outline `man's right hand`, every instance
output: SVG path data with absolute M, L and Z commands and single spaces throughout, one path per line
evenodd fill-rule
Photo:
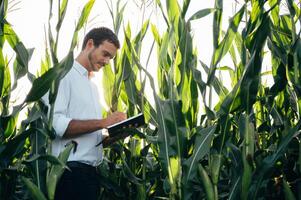
M 125 113 L 121 112 L 117 112 L 119 111 L 115 112 L 114 112 L 107 117 L 106 120 L 106 127 L 107 127 L 114 124 L 124 120 L 127 119 L 127 115 Z

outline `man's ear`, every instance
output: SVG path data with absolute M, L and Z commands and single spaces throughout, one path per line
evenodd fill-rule
M 89 39 L 86 44 L 86 48 L 88 48 L 89 49 L 94 47 L 94 43 L 92 39 Z

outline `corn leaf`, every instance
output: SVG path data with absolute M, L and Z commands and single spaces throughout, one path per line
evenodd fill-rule
M 252 49 L 254 50 L 253 55 L 253 59 L 251 59 L 246 68 L 246 70 L 243 75 L 243 79 L 241 85 L 241 99 L 243 99 L 242 104 L 243 108 L 249 113 L 252 107 L 256 100 L 256 95 L 258 91 L 258 86 L 260 81 L 260 77 L 262 62 L 262 54 L 261 52 L 263 48 L 269 32 L 269 19 L 266 14 L 261 22 L 261 24 L 257 30 L 255 34 L 256 36 L 256 41 L 254 41 L 254 45 Z
M 181 18 L 185 18 L 185 16 L 189 7 L 190 1 L 192 0 L 184 0 L 183 3 L 182 7 Z
M 67 10 L 68 0 L 63 0 L 61 3 L 60 7 L 59 5 L 59 11 L 58 22 L 56 28 L 56 29 L 58 33 L 60 29 L 62 24 Z
M 21 178 L 24 183 L 28 189 L 29 192 L 33 200 L 47 200 L 47 199 L 39 188 L 29 179 L 22 176 Z
M 89 0 L 85 5 L 81 13 L 81 15 L 77 24 L 73 35 L 72 40 L 71 46 L 69 51 L 73 51 L 77 43 L 78 37 L 78 33 L 82 27 L 83 27 L 87 20 L 89 16 L 91 10 L 94 4 L 95 0 Z
M 29 129 L 25 131 L 24 131 L 8 141 L 3 143 L 3 146 L 0 153 L 0 160 L 1 166 L 5 168 L 8 167 L 9 164 L 11 164 L 12 160 L 13 159 L 19 156 L 23 152 L 24 148 L 25 141 L 30 135 L 34 133 L 34 129 Z
M 212 8 L 205 8 L 207 9 L 203 9 L 198 11 L 191 16 L 188 20 L 188 22 L 202 18 L 210 14 L 211 14 L 211 13 L 216 11 L 216 9 Z
M 284 190 L 285 198 L 287 200 L 296 200 L 295 196 L 290 187 L 288 183 L 284 177 L 282 181 Z
M 5 76 L 5 67 L 6 65 L 4 59 L 2 50 L 3 50 L 1 46 L 0 47 L 0 97 L 4 96 L 3 95 L 2 93 L 4 84 Z M 2 114 L 2 111 L 1 112 Z
M 44 74 L 33 82 L 32 87 L 27 96 L 25 100 L 25 102 L 29 103 L 30 102 L 36 101 L 46 94 L 46 93 L 50 88 L 53 82 L 54 81 L 63 78 L 70 69 L 72 67 L 73 61 L 73 52 L 70 52 L 66 58 L 61 62 L 60 63 L 49 70 Z M 48 101 L 51 103 L 53 100 Z
M 230 21 L 229 27 L 227 31 L 225 36 L 220 44 L 218 44 L 218 46 L 214 52 L 214 54 L 212 60 L 212 64 L 213 68 L 211 68 L 209 73 L 208 75 L 208 79 L 207 83 L 210 84 L 212 80 L 213 76 L 214 72 L 215 74 L 216 65 L 229 50 L 235 37 L 237 30 L 241 20 L 244 13 L 245 7 L 243 6 L 234 16 Z
M 53 200 L 54 198 L 56 186 L 59 180 L 65 169 L 65 165 L 62 166 L 61 164 L 55 164 L 53 165 L 52 165 L 48 172 L 47 179 L 47 188 L 48 196 L 50 200 Z M 77 147 L 75 145 L 73 142 L 70 142 L 66 147 L 59 155 L 58 157 L 59 163 L 66 163 L 72 149 Z
M 273 154 L 265 157 L 256 169 L 253 175 L 254 178 L 252 180 L 248 195 L 251 199 L 256 199 L 257 195 L 259 191 L 262 186 L 264 180 L 270 176 L 273 171 L 273 167 L 278 159 L 284 154 L 288 146 L 292 139 L 296 137 L 300 134 L 299 130 L 301 125 L 300 121 L 297 125 L 289 129 L 287 135 L 281 139 L 281 141 L 276 150 Z
M 220 35 L 221 29 L 220 31 L 222 20 L 223 4 L 223 0 L 215 0 L 215 5 L 214 9 L 217 10 L 214 12 L 213 21 L 213 44 L 214 50 L 218 48 Z
M 176 20 L 180 15 L 180 8 L 177 0 L 166 0 L 166 4 L 167 10 L 169 21 L 170 24 L 174 23 Z
M 159 156 L 160 160 L 164 166 L 164 170 L 167 172 L 169 179 L 169 183 L 173 189 L 175 185 L 174 179 L 172 171 L 173 171 L 172 166 L 170 162 L 170 158 L 175 156 L 181 158 L 183 151 L 183 145 L 185 144 L 185 140 L 184 136 L 186 135 L 186 130 L 185 123 L 182 112 L 182 106 L 180 102 L 173 100 L 167 100 L 163 101 L 156 97 L 156 105 L 158 125 L 158 144 L 160 149 Z M 181 165 L 180 161 L 177 165 Z
M 5 37 L 8 42 L 15 52 L 16 54 L 16 60 L 17 62 L 14 67 L 14 70 L 16 78 L 18 79 L 26 74 L 28 70 L 28 64 L 30 57 L 29 53 L 12 28 L 9 24 L 5 24 L 4 27 L 5 33 Z
M 199 161 L 209 152 L 211 145 L 212 140 L 217 126 L 215 125 L 205 128 L 198 127 L 196 131 L 196 137 L 194 145 L 194 151 L 192 155 L 184 162 L 185 178 L 185 184 L 188 184 L 189 181 L 192 181 L 195 176 L 197 171 L 196 171 Z

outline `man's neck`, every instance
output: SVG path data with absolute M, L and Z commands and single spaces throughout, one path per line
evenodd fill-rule
M 95 75 L 93 71 L 89 71 L 91 72 L 88 72 L 88 78 L 90 79 L 94 77 Z

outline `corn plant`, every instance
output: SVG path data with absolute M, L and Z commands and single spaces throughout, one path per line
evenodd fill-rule
M 138 145 L 134 150 L 126 145 L 121 148 L 116 145 L 116 150 L 122 159 L 107 153 L 108 159 L 113 158 L 116 163 L 121 163 L 125 175 L 130 172 L 129 181 L 135 185 L 134 190 L 140 195 L 139 184 L 148 186 L 145 198 L 194 199 L 248 199 L 284 197 L 282 198 L 293 198 L 299 191 L 299 159 L 298 153 L 300 148 L 298 134 L 300 129 L 298 96 L 299 92 L 298 80 L 299 75 L 298 48 L 300 31 L 296 33 L 300 10 L 293 1 L 285 1 L 289 12 L 286 16 L 279 13 L 281 1 L 245 1 L 240 4 L 240 8 L 230 20 L 228 29 L 222 35 L 221 25 L 224 0 L 215 0 L 215 7 L 202 10 L 196 13 L 186 21 L 184 17 L 191 1 L 184 1 L 181 7 L 177 1 L 166 0 L 166 9 L 160 1 L 156 1 L 168 28 L 161 37 L 155 25 L 151 26 L 158 53 L 158 92 L 152 76 L 140 62 L 140 51 L 136 41 L 132 40 L 129 27 L 125 31 L 125 43 L 123 47 L 127 52 L 126 64 L 131 65 L 131 72 L 134 76 L 136 69 L 145 73 L 151 84 L 156 108 L 152 111 L 149 123 L 156 127 L 155 131 L 143 130 L 144 139 L 134 139 L 135 143 L 146 141 L 146 148 L 140 148 L 142 155 L 151 160 L 150 164 L 156 172 L 156 178 L 145 179 L 139 172 L 142 166 L 130 169 L 124 155 L 136 155 L 136 162 L 139 158 Z M 213 55 L 209 66 L 200 61 L 204 74 L 197 68 L 197 55 L 193 47 L 188 21 L 203 17 L 213 12 Z M 274 78 L 274 85 L 270 88 L 262 83 L 263 70 L 262 63 L 267 50 L 272 54 L 272 74 Z M 224 69 L 229 70 L 233 88 L 226 88 L 215 72 Z M 107 189 L 129 193 L 133 192 L 133 188 L 129 186 L 123 187 L 124 180 L 119 184 L 116 176 Z M 234 66 L 218 67 L 226 54 L 231 56 Z M 134 96 L 132 87 L 125 87 L 128 99 L 135 100 Z M 198 119 L 199 105 L 204 106 L 205 114 Z M 215 92 L 220 99 L 217 104 L 213 105 L 212 96 Z M 130 86 L 140 87 L 136 78 Z M 110 162 L 108 168 L 115 169 L 114 162 Z M 143 108 L 150 107 L 133 101 Z M 148 167 L 146 175 L 151 174 Z M 199 101 L 199 93 L 203 101 Z M 134 199 L 138 196 L 129 195 Z M 122 93 L 122 99 L 126 99 Z
M 1 189 L 0 193 L 1 199 L 53 199 L 57 181 L 64 169 L 65 163 L 74 144 L 69 145 L 63 153 L 57 158 L 50 155 L 47 150 L 49 139 L 53 138 L 54 134 L 51 124 L 52 117 L 48 119 L 46 115 L 47 109 L 44 104 L 40 101 L 41 97 L 49 90 L 51 91 L 50 100 L 50 104 L 53 105 L 59 80 L 65 75 L 72 65 L 73 61 L 73 50 L 77 42 L 77 37 L 78 33 L 86 21 L 94 1 L 90 1 L 86 4 L 75 30 L 70 50 L 66 58 L 59 62 L 56 55 L 57 39 L 53 40 L 50 28 L 49 32 L 51 48 L 52 63 L 46 61 L 47 70 L 40 77 L 36 77 L 28 71 L 28 62 L 33 51 L 31 49 L 27 50 L 6 19 L 7 1 L 1 1 L 1 35 L 1 58 L 1 128 L 1 149 L 0 154 L 1 166 L 0 170 L 1 180 Z M 12 107 L 10 96 L 11 92 L 16 88 L 17 80 L 26 75 L 32 82 L 32 87 L 23 102 L 19 105 Z M 8 73 L 9 63 L 4 53 L 3 48 L 4 42 L 7 42 L 15 52 L 16 57 L 13 68 L 13 74 Z M 64 18 L 68 1 L 63 1 L 61 5 L 59 3 L 59 13 L 57 31 L 59 32 L 61 24 Z M 26 108 L 28 109 L 28 114 L 27 119 L 23 120 L 20 127 L 17 127 L 18 114 Z M 15 83 L 10 82 L 12 75 L 15 79 Z M 50 1 L 50 7 L 52 10 L 52 1 Z
M 152 27 L 156 40 L 161 51 L 166 54 L 160 56 L 160 67 L 159 71 L 162 75 L 159 80 L 160 90 L 171 91 L 167 94 L 161 93 L 157 96 L 153 80 L 149 73 L 139 63 L 141 39 L 141 33 L 145 32 L 148 25 L 148 21 L 145 22 L 137 36 L 131 39 L 131 33 L 129 25 L 125 30 L 125 42 L 121 53 L 125 52 L 124 57 L 117 58 L 128 65 L 124 65 L 125 75 L 124 81 L 126 93 L 129 99 L 128 105 L 131 112 L 131 104 L 138 105 L 144 112 L 151 123 L 159 128 L 154 130 L 144 130 L 145 139 L 139 141 L 139 139 L 130 140 L 129 144 L 124 146 L 125 155 L 128 149 L 132 150 L 128 153 L 133 155 L 135 160 L 134 165 L 137 168 L 132 168 L 132 174 L 137 178 L 130 180 L 135 186 L 136 195 L 135 198 L 140 197 L 143 190 L 144 198 L 159 197 L 163 197 L 181 198 L 182 194 L 189 186 L 182 190 L 182 171 L 181 167 L 182 163 L 181 159 L 187 155 L 188 147 L 184 148 L 185 140 L 185 135 L 189 136 L 186 126 L 193 128 L 196 123 L 196 115 L 198 107 L 197 94 L 197 85 L 193 80 L 193 75 L 192 71 L 195 69 L 196 59 L 192 47 L 192 39 L 188 29 L 186 29 L 184 20 L 186 9 L 182 13 L 182 17 L 179 21 L 180 14 L 179 7 L 172 8 L 179 13 L 175 16 L 171 15 L 174 10 L 169 10 L 170 16 L 170 28 L 162 40 L 155 29 L 155 26 Z M 137 74 L 142 72 L 148 76 L 153 87 L 156 104 L 156 111 L 149 105 L 143 94 L 143 88 L 135 77 Z M 191 19 L 196 19 L 210 13 L 213 9 L 206 10 L 197 13 Z M 122 169 L 128 173 L 128 163 L 133 163 L 129 157 L 129 161 L 122 159 L 122 163 L 126 169 Z M 177 44 L 169 43 L 170 39 L 168 36 L 176 39 Z M 158 172 L 157 177 L 151 177 L 154 169 Z M 149 160 L 148 163 L 143 162 L 144 155 Z M 191 52 L 186 56 L 182 56 L 182 52 Z M 179 101 L 182 97 L 187 100 L 183 103 Z M 163 163 L 163 171 L 160 170 L 160 163 Z M 118 150 L 119 155 L 124 158 L 123 153 Z M 152 137 L 155 133 L 159 133 L 158 137 Z M 170 83 L 164 86 L 164 81 Z M 146 170 L 143 165 L 148 164 Z M 118 191 L 124 189 L 119 186 Z M 141 145 L 146 140 L 146 145 Z M 172 77 L 175 73 L 178 77 Z M 142 78 L 142 86 L 145 84 Z M 173 167 L 179 166 L 177 170 Z M 172 5 L 176 2 L 169 2 Z M 175 101 L 170 101 L 170 99 L 175 99 Z M 140 147 L 141 152 L 137 151 Z M 143 101 L 140 100 L 142 95 Z M 179 75 L 183 72 L 183 76 Z M 159 96 L 163 96 L 161 100 Z M 178 30 L 175 33 L 174 29 Z M 168 63 L 168 60 L 173 63 Z M 202 148 L 207 148 L 203 145 Z M 165 67 L 167 69 L 160 69 Z M 149 168 L 151 164 L 152 169 Z M 129 191 L 130 195 L 132 190 Z M 163 106 L 165 110 L 162 110 Z
M 223 5 L 227 1 L 215 0 L 214 7 L 201 10 L 190 16 L 186 16 L 191 0 L 183 0 L 181 6 L 177 0 L 154 1 L 162 16 L 162 21 L 166 23 L 166 28 L 160 36 L 158 28 L 150 19 L 144 20 L 136 34 L 132 34 L 132 26 L 123 20 L 123 14 L 127 7 L 120 0 L 116 2 L 116 10 L 113 9 L 113 1 L 107 3 L 111 13 L 115 33 L 124 35 L 123 45 L 110 67 L 104 68 L 104 76 L 102 84 L 105 90 L 106 102 L 112 110 L 127 111 L 128 117 L 143 111 L 148 126 L 135 130 L 129 129 L 133 136 L 128 139 L 119 141 L 106 150 L 104 160 L 100 167 L 101 199 L 290 199 L 300 198 L 301 147 L 300 142 L 300 28 L 300 5 L 293 0 L 239 1 L 234 2 L 238 8 L 230 19 L 228 29 L 222 31 Z M 55 37 L 49 24 L 48 31 L 49 48 L 42 63 L 42 76 L 36 78 L 28 72 L 28 63 L 32 50 L 26 49 L 6 20 L 7 1 L 1 1 L 0 8 L 0 87 L 1 95 L 0 198 L 13 198 L 53 199 L 56 183 L 62 171 L 72 145 L 58 158 L 48 155 L 47 145 L 54 133 L 52 126 L 52 109 L 59 81 L 71 66 L 78 33 L 87 19 L 89 11 L 95 1 L 89 1 L 84 9 L 75 31 L 69 53 L 63 61 L 58 61 L 57 50 L 59 33 L 66 10 L 68 1 L 59 2 L 59 14 Z M 207 64 L 198 59 L 198 55 L 190 28 L 190 22 L 211 14 L 213 15 L 213 49 L 211 62 Z M 23 103 L 11 109 L 9 102 L 11 92 L 15 87 L 8 70 L 9 62 L 2 50 L 4 42 L 8 42 L 16 53 L 13 76 L 19 78 L 26 75 L 33 81 L 32 88 Z M 157 52 L 157 77 L 148 71 L 148 63 L 140 63 L 141 54 L 151 55 L 153 51 Z M 39 100 L 50 88 L 50 119 L 45 116 L 45 107 Z M 28 117 L 18 129 L 16 124 L 18 113 L 25 108 L 29 110 Z M 232 86 L 227 88 L 217 73 L 229 72 Z M 142 48 L 147 32 L 151 32 L 153 36 L 150 48 Z M 263 60 L 271 54 L 270 71 L 263 71 Z M 226 54 L 233 60 L 233 66 L 220 66 Z M 267 75 L 271 75 L 273 82 L 272 86 L 265 85 L 262 77 Z M 148 99 L 150 95 L 146 88 L 147 82 L 151 87 L 154 106 Z M 50 16 L 51 17 L 52 1 L 50 1 Z M 213 99 L 215 93 L 218 99 Z
M 128 197 L 131 198 L 145 199 L 147 196 L 147 192 L 150 188 L 149 183 L 154 179 L 147 174 L 155 169 L 147 167 L 147 162 L 151 162 L 146 160 L 146 154 L 151 145 L 146 145 L 144 141 L 136 137 L 130 139 L 128 143 L 123 144 L 119 142 L 115 144 L 109 149 L 105 150 L 106 158 L 100 168 L 102 172 L 101 183 L 104 187 L 101 198 L 105 199 L 124 198 Z M 106 92 L 105 95 L 107 105 L 110 107 L 110 111 L 120 110 L 123 111 L 126 109 L 129 117 L 140 112 L 144 113 L 147 120 L 151 120 L 152 114 L 154 110 L 144 95 L 145 83 L 143 76 L 137 66 L 134 66 L 133 61 L 130 55 L 131 51 L 125 40 L 121 49 L 117 55 L 112 66 L 104 68 L 104 75 L 102 85 Z M 123 28 L 125 36 L 135 44 L 135 49 L 141 52 L 141 43 L 148 29 L 149 23 L 147 20 L 132 40 L 130 24 Z M 121 25 L 123 12 L 126 5 L 120 7 L 121 1 L 117 1 L 117 16 L 114 15 L 113 7 L 108 2 L 107 4 L 111 12 L 112 16 L 115 34 L 118 34 Z M 138 130 L 135 134 L 144 137 Z M 139 81 L 137 77 L 140 77 Z

